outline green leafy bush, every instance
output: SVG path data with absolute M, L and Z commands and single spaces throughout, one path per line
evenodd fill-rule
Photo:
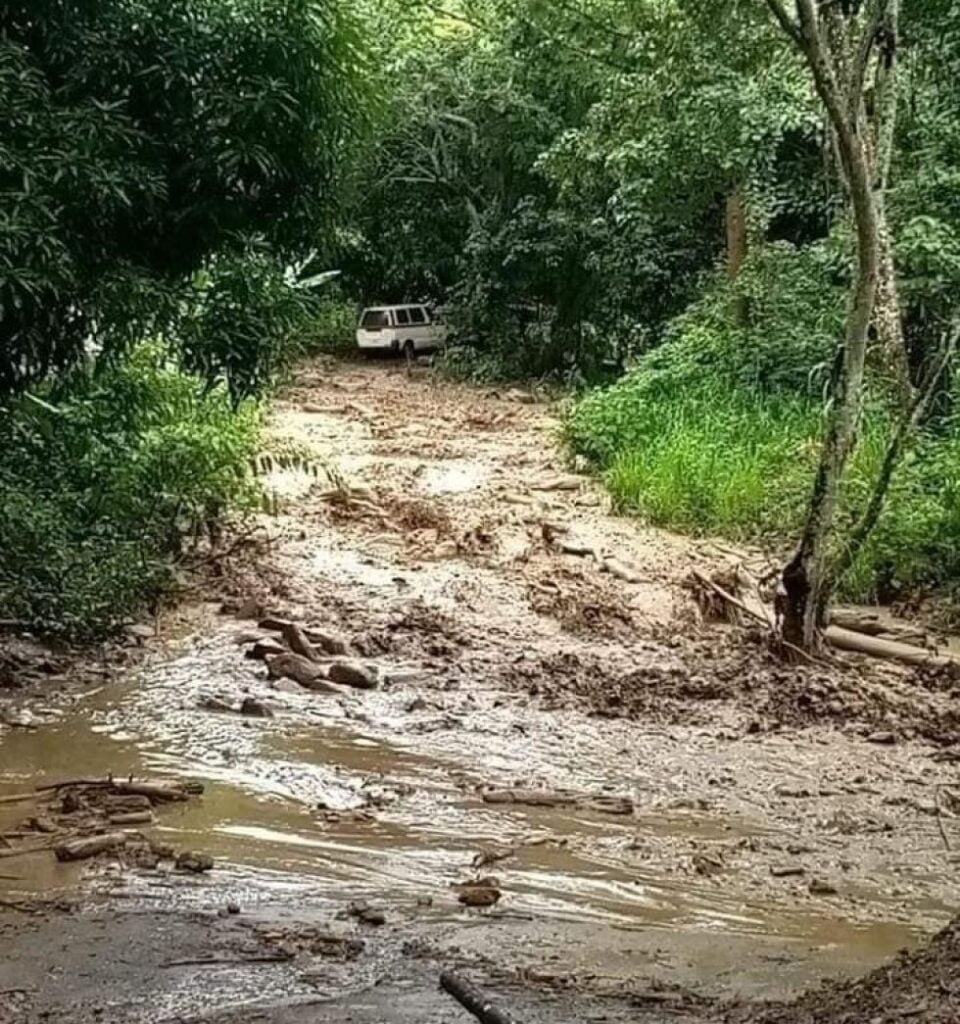
M 315 300 L 307 292 L 291 287 L 278 260 L 266 249 L 252 241 L 238 252 L 225 251 L 209 261 L 205 270 L 196 275 L 192 298 L 176 321 L 175 333 L 184 367 L 208 382 L 225 384 L 234 403 L 263 394 L 302 348 L 315 316 Z
M 222 517 L 228 508 L 252 507 L 257 495 L 249 464 L 257 446 L 257 407 L 247 404 L 235 411 L 225 387 L 211 388 L 177 368 L 161 345 L 144 345 L 134 351 L 129 360 L 95 376 L 75 375 L 63 385 L 57 405 L 26 397 L 3 413 L 0 437 L 0 616 L 23 621 L 42 633 L 80 641 L 103 636 L 158 599 L 170 585 L 185 534 L 199 524 Z
M 356 332 L 358 313 L 356 304 L 346 299 L 339 289 L 335 288 L 321 294 L 313 303 L 310 311 L 309 318 L 302 331 L 302 350 L 308 354 L 324 353 L 343 354 L 352 351 L 356 346 Z
M 787 548 L 799 534 L 816 463 L 821 432 L 822 386 L 830 368 L 824 362 L 842 325 L 842 290 L 817 283 L 839 277 L 833 270 L 834 245 L 829 243 L 801 252 L 780 245 L 752 260 L 736 287 L 724 283 L 670 325 L 667 342 L 643 358 L 637 368 L 608 389 L 591 392 L 573 408 L 564 426 L 569 445 L 600 468 L 618 506 L 650 523 L 695 534 L 710 533 Z M 919 437 L 898 471 L 881 521 L 840 589 L 845 598 L 887 601 L 913 592 L 956 587 L 960 578 L 960 430 L 955 422 Z M 868 409 L 857 450 L 844 486 L 838 526 L 849 526 L 865 506 L 885 453 L 892 421 L 889 410 L 876 401 Z M 748 325 L 738 323 L 738 304 L 747 298 Z

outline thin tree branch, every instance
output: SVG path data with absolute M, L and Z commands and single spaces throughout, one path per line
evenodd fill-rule
M 868 20 L 858 46 L 851 81 L 849 101 L 851 110 L 855 110 L 862 94 L 871 55 L 875 45 L 880 28 L 886 16 L 889 5 L 889 0 L 877 0 L 873 15 Z
M 767 0 L 767 4 L 770 9 L 780 24 L 785 33 L 793 39 L 797 45 L 803 47 L 803 41 L 800 28 L 796 21 L 789 15 L 782 1 L 783 0 Z

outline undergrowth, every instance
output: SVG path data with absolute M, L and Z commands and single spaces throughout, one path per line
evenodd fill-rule
M 738 326 L 733 307 L 738 294 L 724 285 L 673 323 L 667 341 L 613 387 L 591 392 L 574 407 L 564 426 L 571 450 L 588 458 L 602 473 L 618 507 L 650 523 L 691 534 L 712 534 L 787 549 L 798 537 L 818 456 L 826 362 L 843 311 L 839 289 L 815 301 L 806 285 L 814 269 L 803 262 L 825 258 L 777 253 L 771 265 L 750 268 L 738 292 L 749 297 L 750 327 Z M 947 422 L 919 435 L 897 472 L 879 525 L 840 589 L 844 599 L 884 602 L 933 591 L 960 592 L 960 425 Z M 845 483 L 838 523 L 841 531 L 858 517 L 868 498 L 882 461 L 893 422 L 889 410 L 876 398 L 866 411 L 857 449 Z
M 250 467 L 257 443 L 258 410 L 250 400 L 235 408 L 225 384 L 211 388 L 178 368 L 160 345 L 142 345 L 123 363 L 95 374 L 78 373 L 58 385 L 58 398 L 25 397 L 0 412 L 0 616 L 21 622 L 41 634 L 78 642 L 100 638 L 157 603 L 175 582 L 175 567 L 189 533 L 201 524 L 219 522 L 229 509 L 255 507 L 257 494 Z

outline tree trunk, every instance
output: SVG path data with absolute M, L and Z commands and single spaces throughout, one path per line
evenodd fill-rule
M 738 183 L 728 195 L 725 203 L 726 249 L 726 270 L 729 281 L 736 281 L 740 274 L 748 252 L 748 240 L 745 203 L 742 185 Z M 734 314 L 737 326 L 744 327 L 748 325 L 750 316 L 749 303 L 746 296 L 738 293 L 734 300 Z
M 742 185 L 737 184 L 727 197 L 725 206 L 726 246 L 727 259 L 726 263 L 727 275 L 730 280 L 737 280 L 747 254 L 747 231 L 745 207 Z
M 767 0 L 774 14 L 805 56 L 837 137 L 837 147 L 848 188 L 856 227 L 857 245 L 856 274 L 850 300 L 843 348 L 838 355 L 831 388 L 831 399 L 822 450 L 800 543 L 784 572 L 783 635 L 788 642 L 808 650 L 818 647 L 830 595 L 829 548 L 842 478 L 856 441 L 862 409 L 864 374 L 868 333 L 875 307 L 881 255 L 878 214 L 874 183 L 876 149 L 870 145 L 862 82 L 874 43 L 874 27 L 867 16 L 862 38 L 852 31 L 854 20 L 844 25 L 842 33 L 826 32 L 814 0 L 797 0 L 799 23 L 793 22 L 781 0 Z M 838 37 L 845 51 L 839 55 L 830 48 Z M 853 83 L 849 91 L 840 84 Z

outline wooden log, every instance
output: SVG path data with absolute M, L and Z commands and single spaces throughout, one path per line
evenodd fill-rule
M 483 1024 L 518 1024 L 515 1018 L 505 1011 L 497 1007 L 485 997 L 483 993 L 463 977 L 451 971 L 445 971 L 441 976 L 440 987 Z
M 68 841 L 56 847 L 55 854 L 58 860 L 67 862 L 88 859 L 103 853 L 112 851 L 123 847 L 127 840 L 127 835 L 121 831 L 102 835 L 81 838 Z
M 926 649 L 896 641 L 887 640 L 831 625 L 825 632 L 825 640 L 832 646 L 842 650 L 864 654 L 874 657 L 897 661 L 904 664 L 938 667 L 960 666 L 960 658 L 951 655 L 937 654 Z
M 844 608 L 837 608 L 830 613 L 829 624 L 855 632 L 909 644 L 923 644 L 928 636 L 924 630 L 904 624 L 883 622 L 878 614 L 858 609 Z
M 21 802 L 35 801 L 39 798 L 35 791 L 30 793 L 20 793 L 0 796 L 0 804 L 18 803 Z
M 153 803 L 176 802 L 187 801 L 188 795 L 183 788 L 173 785 L 145 782 L 115 782 L 112 788 L 114 792 L 120 795 L 145 796 Z
M 109 824 L 117 826 L 131 826 L 136 825 L 149 824 L 154 821 L 153 814 L 148 810 L 136 811 L 114 814 L 109 817 Z

